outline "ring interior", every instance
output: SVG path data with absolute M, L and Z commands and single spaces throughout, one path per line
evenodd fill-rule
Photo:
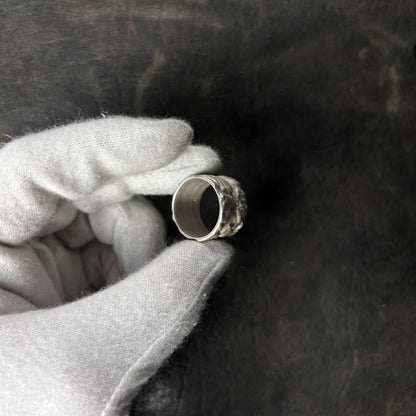
M 184 183 L 177 191 L 174 202 L 174 210 L 175 220 L 181 232 L 190 237 L 197 238 L 201 238 L 207 236 L 212 230 L 208 229 L 204 223 L 201 216 L 201 200 L 203 195 L 207 188 L 211 186 L 207 181 L 197 178 L 192 178 Z

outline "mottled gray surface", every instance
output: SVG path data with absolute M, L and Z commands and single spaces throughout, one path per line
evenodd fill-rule
M 415 190 L 416 168 L 416 61 L 414 57 L 416 2 L 409 0 L 231 1 L 101 1 L 1 0 L 0 5 L 0 134 L 3 139 L 78 118 L 96 116 L 101 112 L 184 117 L 195 126 L 197 140 L 217 147 L 225 160 L 223 173 L 238 178 L 247 192 L 249 207 L 245 228 L 232 240 L 239 250 L 233 267 L 218 285 L 200 325 L 184 345 L 158 373 L 132 407 L 131 415 L 319 415 L 416 415 L 416 201 Z

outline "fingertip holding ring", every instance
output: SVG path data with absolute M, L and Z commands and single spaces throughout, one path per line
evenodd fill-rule
M 172 199 L 172 207 L 173 219 L 181 233 L 187 238 L 196 240 L 200 242 L 232 236 L 242 228 L 247 209 L 246 197 L 239 182 L 232 178 L 226 176 L 204 175 L 194 175 L 181 182 L 175 192 Z

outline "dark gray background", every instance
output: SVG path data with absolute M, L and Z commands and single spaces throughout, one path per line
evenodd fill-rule
M 151 381 L 133 405 L 131 415 L 416 415 L 416 232 L 416 199 L 415 194 L 416 152 L 416 61 L 414 56 L 416 5 L 415 0 L 203 1 L 104 1 L 0 0 L 0 140 L 76 119 L 97 116 L 103 111 L 113 114 L 175 116 L 187 119 L 195 127 L 196 141 L 214 146 L 225 160 L 223 172 L 240 180 L 248 193 L 249 211 L 245 228 L 232 240 L 238 251 L 234 264 L 216 288 L 196 331 Z

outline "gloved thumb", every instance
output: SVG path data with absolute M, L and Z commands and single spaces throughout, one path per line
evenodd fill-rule
M 197 321 L 210 289 L 217 278 L 230 262 L 232 248 L 224 242 L 212 241 L 203 244 L 192 241 L 183 241 L 170 247 L 140 270 L 114 285 L 92 295 L 59 307 L 0 317 L 2 332 L 0 340 L 0 355 L 4 370 L 0 376 L 0 400 L 4 414 L 23 415 L 29 414 L 44 415 L 58 414 L 62 416 L 108 415 L 126 415 L 132 398 L 141 385 L 151 376 L 191 330 Z

